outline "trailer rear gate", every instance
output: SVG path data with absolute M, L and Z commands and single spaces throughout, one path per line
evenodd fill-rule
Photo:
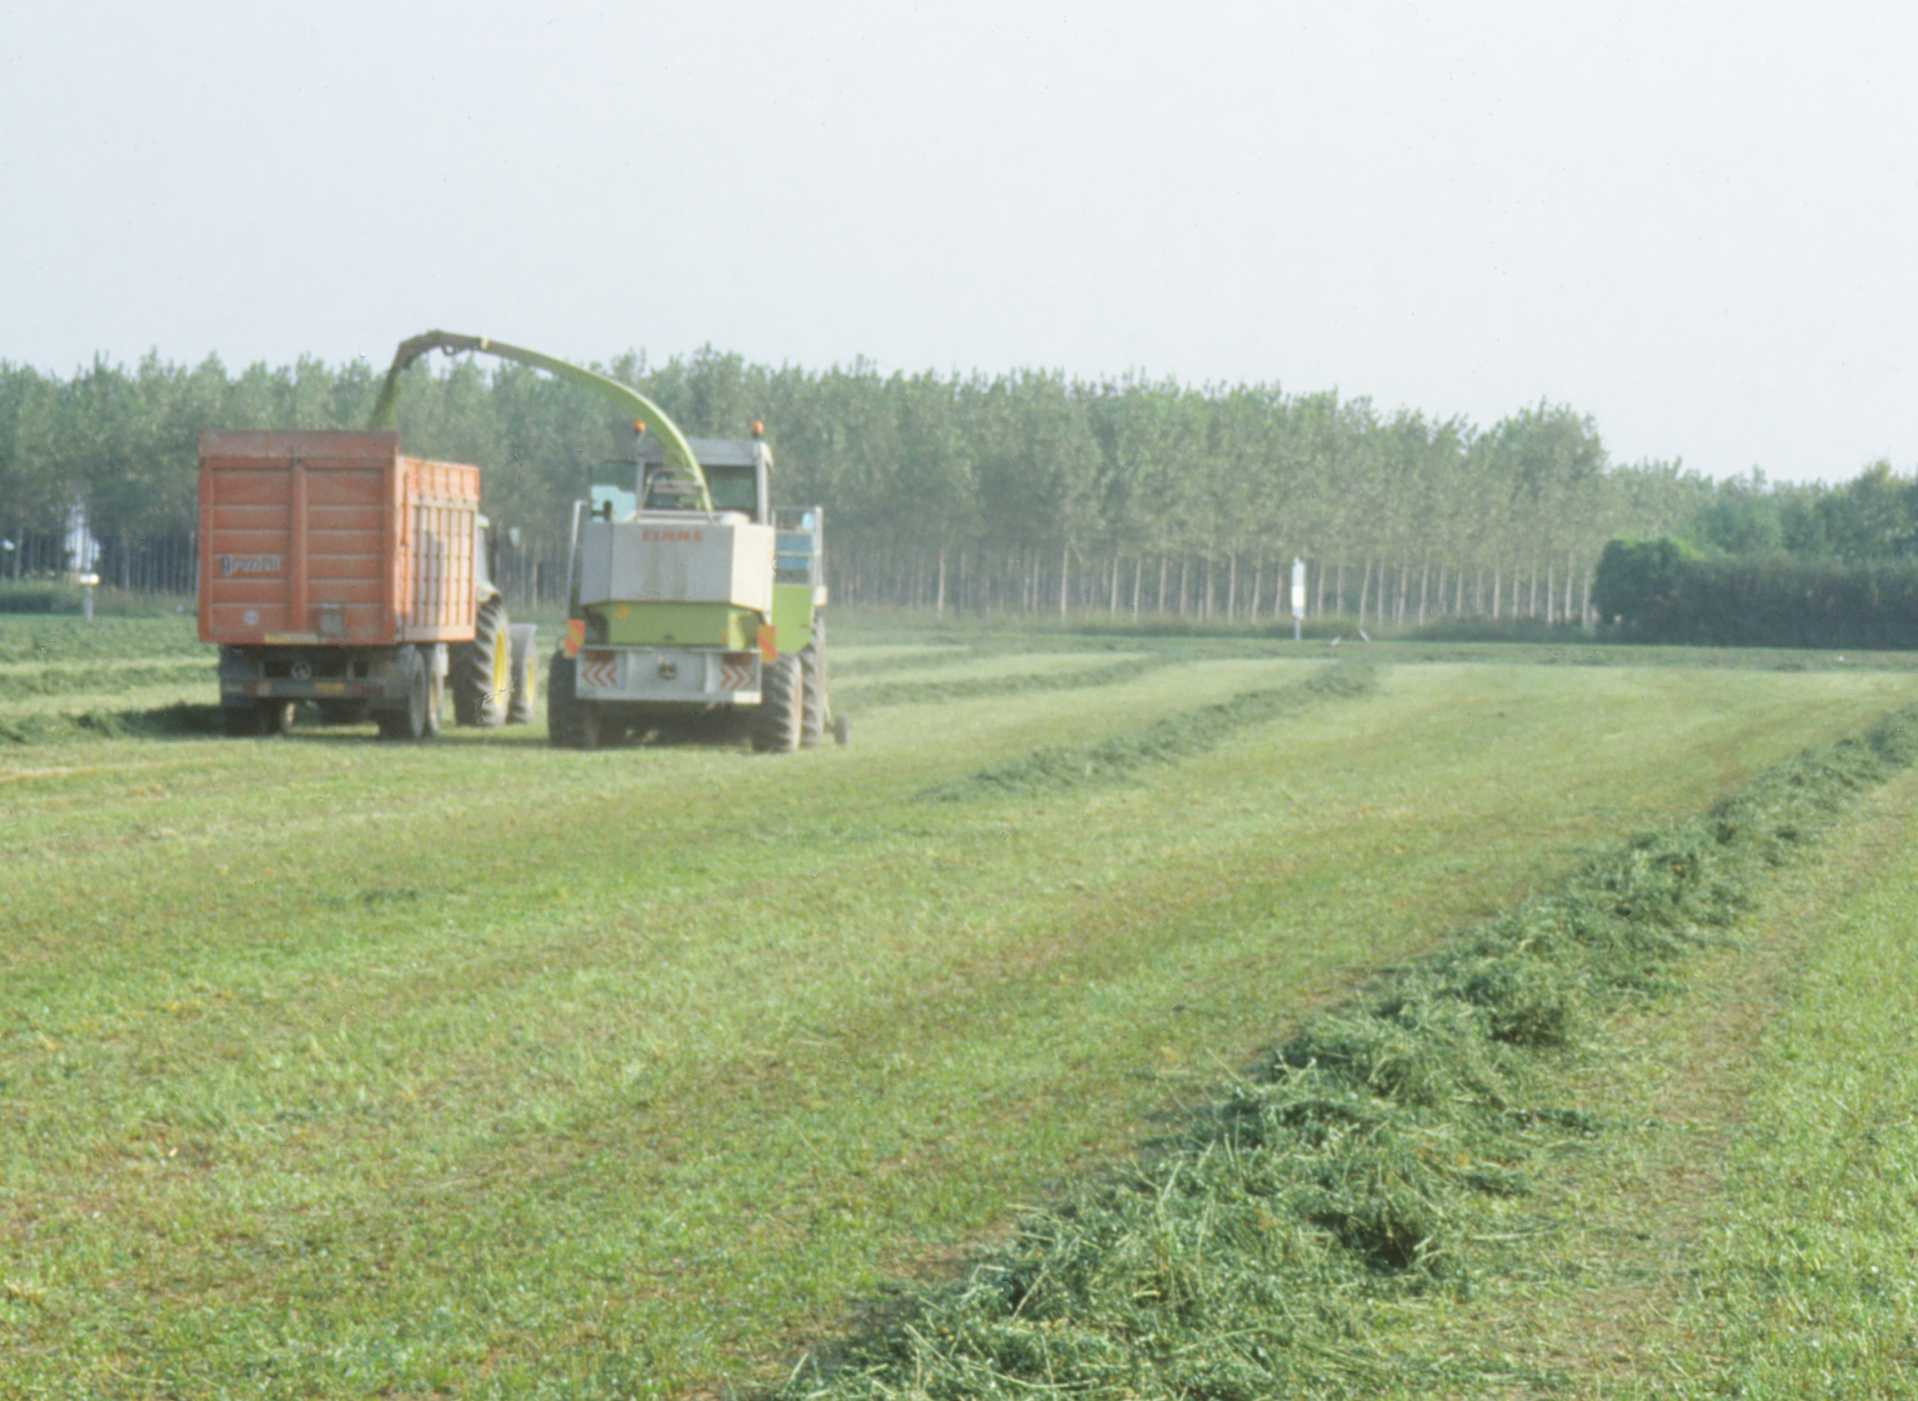
M 231 646 L 316 645 L 376 646 L 470 640 L 475 616 L 478 468 L 400 456 L 396 432 L 208 432 L 200 436 L 200 539 L 199 633 L 202 640 Z

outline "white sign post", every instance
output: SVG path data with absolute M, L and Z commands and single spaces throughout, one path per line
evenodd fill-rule
M 1295 557 L 1292 567 L 1291 596 L 1291 605 L 1295 631 L 1295 641 L 1302 640 L 1302 621 L 1305 614 L 1306 598 L 1306 566 L 1303 560 Z

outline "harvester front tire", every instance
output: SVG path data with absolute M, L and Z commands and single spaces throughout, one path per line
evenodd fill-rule
M 481 605 L 476 616 L 473 641 L 454 647 L 451 672 L 455 717 L 457 724 L 493 727 L 506 723 L 511 685 L 511 664 L 510 625 L 503 601 L 496 597 Z
M 575 748 L 587 747 L 586 720 L 575 690 L 576 660 L 561 653 L 554 653 L 550 663 L 546 691 L 546 706 L 550 743 L 556 746 Z
M 530 722 L 537 704 L 538 676 L 536 649 L 537 624 L 512 624 L 509 631 L 510 645 L 511 686 L 506 718 L 507 724 L 524 724 Z
M 762 668 L 761 701 L 753 720 L 752 741 L 755 750 L 764 753 L 791 753 L 798 749 L 801 731 L 804 682 L 799 655 L 788 653 Z

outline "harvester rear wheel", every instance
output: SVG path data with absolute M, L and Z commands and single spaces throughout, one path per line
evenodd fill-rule
M 512 624 L 509 632 L 510 646 L 511 688 L 506 718 L 508 724 L 530 723 L 537 703 L 538 671 L 536 652 L 536 638 L 537 624 Z
M 830 705 L 824 619 L 816 615 L 813 622 L 811 642 L 801 651 L 802 693 L 800 736 L 799 742 L 802 747 L 812 748 L 820 746 L 830 721 Z
M 553 745 L 574 748 L 588 747 L 583 706 L 577 699 L 575 690 L 576 660 L 558 652 L 551 658 L 546 689 L 546 708 L 550 741 Z
M 788 653 L 762 668 L 761 689 L 762 698 L 753 720 L 752 741 L 755 751 L 773 753 L 790 753 L 798 748 L 801 730 L 804 683 L 799 655 Z
M 473 641 L 454 647 L 451 674 L 456 722 L 462 725 L 497 726 L 506 722 L 511 680 L 510 625 L 502 598 L 495 597 L 482 604 L 477 613 Z

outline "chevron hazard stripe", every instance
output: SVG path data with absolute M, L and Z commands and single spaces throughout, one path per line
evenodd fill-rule
M 753 665 L 751 659 L 740 661 L 727 660 L 721 664 L 719 690 L 728 692 L 752 689 Z
M 578 673 L 579 681 L 582 686 L 597 689 L 615 689 L 618 682 L 618 655 L 612 652 L 588 651 L 581 654 Z

